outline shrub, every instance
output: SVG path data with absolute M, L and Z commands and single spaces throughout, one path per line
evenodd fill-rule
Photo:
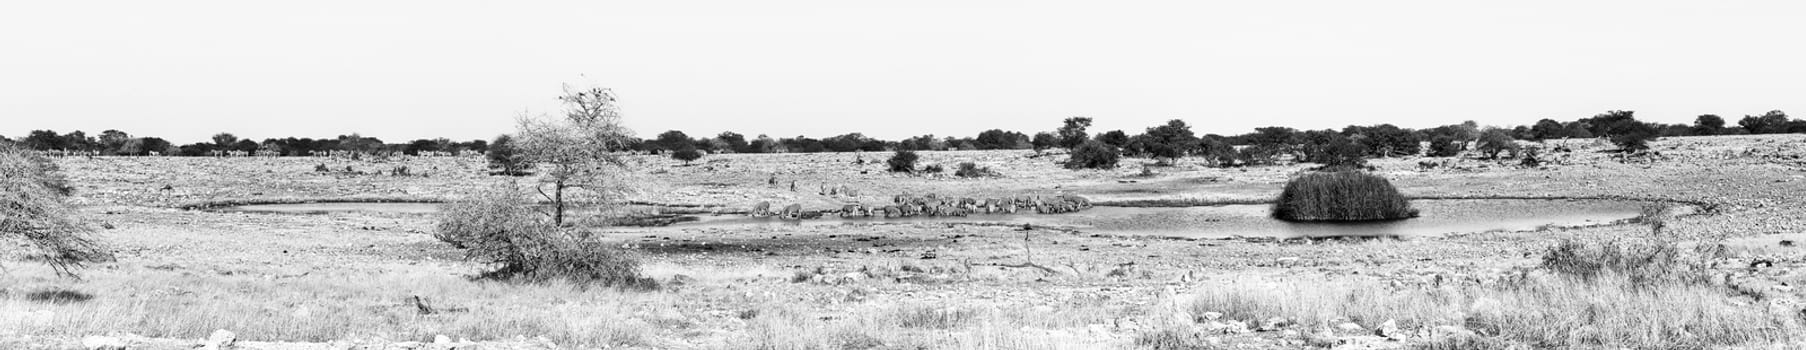
M 1000 175 L 988 167 L 980 167 L 972 162 L 961 162 L 955 172 L 956 176 L 964 178 L 987 177 L 996 177 Z
M 1368 148 L 1345 137 L 1338 137 L 1316 148 L 1309 157 L 1312 162 L 1323 164 L 1325 169 L 1358 169 L 1366 166 L 1366 156 L 1369 152 Z
M 1365 221 L 1401 219 L 1415 217 L 1418 212 L 1410 207 L 1409 202 L 1388 180 L 1382 177 L 1358 171 L 1338 171 L 1334 172 L 1311 172 L 1292 179 L 1285 187 L 1273 209 L 1273 216 L 1278 219 L 1292 221 Z
M 941 165 L 937 164 L 930 164 L 932 165 L 923 166 L 920 171 L 924 173 L 935 174 L 943 173 L 945 170 Z
M 1067 161 L 1064 166 L 1069 169 L 1110 169 L 1116 167 L 1120 156 L 1120 151 L 1114 147 L 1094 140 L 1085 142 L 1072 150 Z
M 1445 135 L 1438 135 L 1431 139 L 1427 155 L 1431 157 L 1455 157 L 1465 150 L 1466 146 L 1466 142 L 1451 136 Z
M 915 168 L 915 162 L 920 158 L 915 152 L 906 150 L 898 150 L 892 157 L 887 160 L 889 167 L 889 171 L 894 172 L 912 172 Z
M 42 260 L 50 265 L 59 275 L 74 276 L 73 270 L 91 262 L 111 260 L 112 256 L 88 236 L 92 230 L 77 219 L 78 210 L 67 199 L 74 192 L 53 162 L 9 145 L 0 145 L 0 237 L 22 240 L 42 254 Z
M 1518 153 L 1519 147 L 1509 132 L 1503 129 L 1493 128 L 1489 128 L 1481 135 L 1476 144 L 1476 148 L 1489 159 L 1497 159 L 1501 153 L 1509 152 L 1514 153 Z
M 555 225 L 543 214 L 533 209 L 533 204 L 517 184 L 507 183 L 474 194 L 462 200 L 446 204 L 443 209 L 434 236 L 440 240 L 466 250 L 466 259 L 495 265 L 496 269 L 485 273 L 483 277 L 538 282 L 564 280 L 581 285 L 596 285 L 641 288 L 655 286 L 652 280 L 641 275 L 638 262 L 622 251 L 575 230 Z
M 703 156 L 702 152 L 693 147 L 685 147 L 672 153 L 672 158 L 678 160 L 682 161 L 688 164 L 693 161 L 699 159 Z
M 1531 168 L 1542 167 L 1543 162 L 1540 158 L 1540 148 L 1536 147 L 1528 147 L 1523 149 L 1523 156 L 1520 162 L 1520 166 Z

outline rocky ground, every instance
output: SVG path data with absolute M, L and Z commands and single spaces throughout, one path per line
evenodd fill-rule
M 640 348 L 1127 348 L 1178 318 L 1210 335 L 1207 342 L 1229 348 L 1401 348 L 1456 330 L 1412 324 L 1384 335 L 1385 323 L 1354 324 L 1324 337 L 1309 325 L 1221 319 L 1173 305 L 1199 291 L 1274 280 L 1311 281 L 1358 275 L 1400 286 L 1492 283 L 1511 271 L 1531 267 L 1552 242 L 1563 237 L 1609 238 L 1642 234 L 1648 228 L 1626 225 L 1388 240 L 1183 239 L 1097 235 L 1079 230 L 937 223 L 607 229 L 604 234 L 644 259 L 646 272 L 666 285 L 656 292 L 589 291 L 465 281 L 483 268 L 460 260 L 460 252 L 431 238 L 431 216 L 388 214 L 283 215 L 205 212 L 179 208 L 208 202 L 274 202 L 322 198 L 441 200 L 504 178 L 483 175 L 479 158 L 416 158 L 383 163 L 305 158 L 73 158 L 59 161 L 120 261 L 95 267 L 80 281 L 57 279 L 27 262 L 8 262 L 0 313 L 0 347 L 88 348 L 103 343 L 140 348 L 190 348 L 218 342 L 215 330 L 228 330 L 239 349 L 635 347 Z M 1774 265 L 1735 276 L 1772 308 L 1798 308 L 1803 251 L 1782 241 L 1799 242 L 1806 212 L 1806 136 L 1676 137 L 1655 142 L 1656 159 L 1618 159 L 1593 140 L 1570 140 L 1540 168 L 1490 160 L 1392 159 L 1375 161 L 1376 171 L 1416 197 L 1631 198 L 1699 203 L 1708 214 L 1677 218 L 1669 229 L 1734 248 L 1727 267 L 1768 260 Z M 1130 159 L 1118 170 L 1067 171 L 1056 165 L 1064 156 L 1011 152 L 924 152 L 922 161 L 952 167 L 968 161 L 997 170 L 1001 177 L 976 179 L 884 173 L 883 154 L 710 155 L 692 165 L 653 156 L 635 157 L 636 201 L 736 212 L 762 200 L 826 210 L 849 202 L 880 203 L 899 193 L 973 196 L 1073 193 L 1101 201 L 1149 200 L 1256 201 L 1269 198 L 1303 165 L 1221 169 L 1186 161 L 1142 171 L 1144 160 Z M 404 300 L 424 296 L 436 308 L 466 311 L 425 315 Z M 78 292 L 80 301 L 43 298 L 38 291 Z M 854 189 L 854 195 L 824 193 L 825 187 Z M 395 166 L 408 166 L 411 176 L 388 175 Z

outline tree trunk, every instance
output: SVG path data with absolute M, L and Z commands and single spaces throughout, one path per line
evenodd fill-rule
M 562 198 L 562 193 L 566 186 L 563 180 L 559 181 L 555 181 L 555 185 L 553 202 L 554 206 L 554 220 L 555 226 L 562 226 L 565 208 L 565 204 Z

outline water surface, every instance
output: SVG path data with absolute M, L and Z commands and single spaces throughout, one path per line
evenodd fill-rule
M 1351 223 L 1302 223 L 1282 221 L 1270 218 L 1270 204 L 1257 204 L 1162 208 L 1098 207 L 1075 213 L 1048 215 L 1033 214 L 995 215 L 980 214 L 966 217 L 852 218 L 827 217 L 815 220 L 787 220 L 734 215 L 704 216 L 697 221 L 673 225 L 673 227 L 739 225 L 836 225 L 856 223 L 906 223 L 967 222 L 1052 225 L 1076 227 L 1086 232 L 1122 235 L 1145 235 L 1199 238 L 1250 237 L 1323 237 L 1350 236 L 1374 237 L 1427 236 L 1494 231 L 1524 231 L 1546 226 L 1579 226 L 1607 224 L 1638 216 L 1648 202 L 1606 200 L 1465 199 L 1461 200 L 1413 200 L 1413 207 L 1420 210 L 1421 216 L 1413 219 L 1379 222 Z
M 827 225 L 901 223 L 991 223 L 1048 225 L 1074 227 L 1086 232 L 1122 235 L 1143 235 L 1199 238 L 1250 237 L 1322 237 L 1353 236 L 1372 237 L 1427 236 L 1494 231 L 1524 231 L 1546 226 L 1579 226 L 1607 224 L 1638 216 L 1650 202 L 1608 200 L 1475 199 L 1454 200 L 1413 200 L 1412 205 L 1422 213 L 1418 218 L 1393 221 L 1358 223 L 1297 223 L 1272 219 L 1269 215 L 1270 205 L 1258 204 L 1165 208 L 1099 207 L 1075 213 L 1059 214 L 980 214 L 964 217 L 840 218 L 830 214 L 820 219 L 804 220 L 785 220 L 772 217 L 752 217 L 741 215 L 702 215 L 695 221 L 675 223 L 672 227 L 773 225 Z M 262 204 L 219 208 L 214 210 L 233 212 L 308 214 L 343 212 L 421 214 L 437 213 L 440 203 L 375 203 L 341 202 L 335 203 Z

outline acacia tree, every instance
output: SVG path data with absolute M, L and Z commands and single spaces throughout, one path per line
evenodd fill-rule
M 555 225 L 563 225 L 567 211 L 577 206 L 608 202 L 628 190 L 620 179 L 625 164 L 618 153 L 626 149 L 634 137 L 632 131 L 622 125 L 622 118 L 616 105 L 616 97 L 610 89 L 598 87 L 577 88 L 566 84 L 563 96 L 559 97 L 564 109 L 562 118 L 521 116 L 518 121 L 516 147 L 528 162 L 537 163 L 543 174 L 534 189 L 552 205 L 550 214 Z
M 23 240 L 42 254 L 43 258 L 60 276 L 74 276 L 72 270 L 90 262 L 110 260 L 112 256 L 87 236 L 92 230 L 75 219 L 76 209 L 66 200 L 73 190 L 60 175 L 56 166 L 47 159 L 31 155 L 8 144 L 0 144 L 0 237 Z
M 1509 151 L 1515 155 L 1519 148 L 1507 130 L 1496 128 L 1487 128 L 1481 135 L 1476 143 L 1476 148 L 1484 154 L 1489 159 L 1497 159 L 1500 154 Z
M 1063 120 L 1063 126 L 1057 130 L 1058 141 L 1060 146 L 1069 149 L 1075 148 L 1089 140 L 1086 130 L 1093 122 L 1092 118 L 1086 117 L 1071 117 Z
M 240 139 L 233 134 L 221 132 L 212 136 L 211 139 L 216 145 L 222 148 L 234 146 L 237 142 Z
M 499 174 L 510 176 L 521 176 L 526 175 L 526 170 L 533 166 L 520 153 L 515 144 L 512 136 L 505 134 L 496 137 L 493 142 L 489 143 L 485 154 L 489 162 L 490 168 L 499 170 Z

